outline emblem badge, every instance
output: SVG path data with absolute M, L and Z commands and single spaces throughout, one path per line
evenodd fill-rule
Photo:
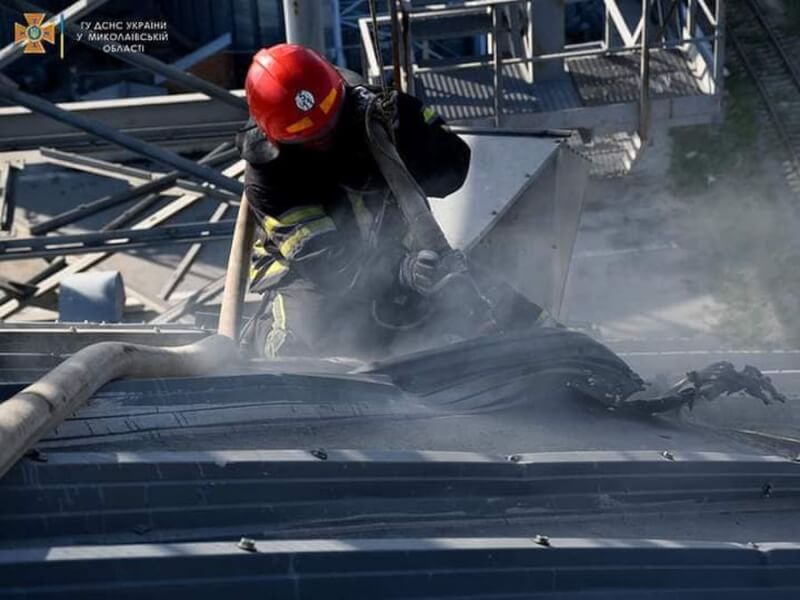
M 301 110 L 305 112 L 310 111 L 314 107 L 315 103 L 315 99 L 312 93 L 306 90 L 301 90 L 296 94 L 295 99 L 295 103 L 297 107 Z

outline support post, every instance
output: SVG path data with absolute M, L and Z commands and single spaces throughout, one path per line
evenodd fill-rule
M 725 63 L 726 19 L 725 14 L 725 0 L 716 0 L 715 14 L 716 26 L 715 30 L 717 38 L 714 45 L 713 77 L 714 85 L 714 93 L 721 98 L 723 86 L 724 71 Z
M 639 114 L 639 135 L 643 144 L 648 140 L 650 113 L 650 68 L 649 45 L 649 9 L 651 4 L 651 0 L 642 0 L 641 54 L 640 71 L 640 91 Z
M 500 27 L 500 14 L 496 6 L 490 7 L 492 19 L 492 45 L 493 67 L 493 81 L 494 121 L 495 127 L 500 128 L 502 121 L 502 59 L 500 53 L 500 45 L 499 41 Z
M 399 22 L 402 53 L 402 65 L 403 89 L 407 94 L 415 95 L 414 67 L 413 42 L 411 35 L 411 24 L 409 14 L 411 7 L 406 0 L 400 0 L 401 4 L 401 9 L 399 17 Z
M 332 31 L 333 41 L 333 54 L 337 65 L 346 68 L 347 66 L 346 59 L 344 53 L 342 30 L 342 24 L 340 0 L 331 0 Z
M 393 88 L 398 91 L 406 91 L 401 71 L 401 61 L 402 63 L 400 44 L 400 36 L 397 4 L 397 0 L 387 0 L 389 12 L 391 32 L 391 44 L 392 70 L 394 83 Z
M 531 0 L 529 20 L 530 34 L 534 56 L 549 54 L 555 54 L 563 52 L 565 47 L 565 2 L 561 0 Z M 542 81 L 566 78 L 563 59 L 553 59 L 545 62 L 538 62 L 534 64 L 534 81 Z
M 324 55 L 325 51 L 323 21 L 322 9 L 325 3 L 316 0 L 283 0 L 283 8 L 285 23 L 286 42 L 305 46 L 315 50 Z

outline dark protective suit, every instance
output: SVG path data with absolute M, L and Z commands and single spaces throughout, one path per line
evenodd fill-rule
M 237 137 L 237 144 L 246 162 L 245 185 L 248 201 L 260 226 L 251 259 L 251 291 L 267 294 L 264 314 L 252 328 L 255 350 L 266 355 L 326 355 L 373 356 L 383 354 L 397 332 L 376 324 L 376 306 L 391 306 L 390 312 L 413 313 L 419 297 L 398 285 L 400 263 L 411 248 L 409 230 L 369 150 L 365 129 L 365 110 L 376 90 L 360 85 L 348 85 L 330 149 L 322 151 L 297 145 L 275 145 L 269 142 L 251 120 Z M 449 131 L 442 118 L 411 95 L 398 94 L 395 129 L 396 146 L 408 169 L 429 196 L 444 197 L 460 188 L 466 177 L 470 160 L 470 149 L 457 135 Z

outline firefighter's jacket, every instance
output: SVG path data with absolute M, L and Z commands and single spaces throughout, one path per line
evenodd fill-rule
M 360 85 L 348 86 L 330 148 L 324 151 L 305 148 L 299 145 L 276 145 L 269 142 L 251 120 L 237 136 L 237 146 L 246 162 L 245 188 L 249 204 L 256 217 L 259 227 L 251 258 L 250 289 L 257 293 L 283 286 L 300 276 L 329 293 L 370 295 L 393 284 L 402 258 L 410 247 L 412 236 L 369 150 L 365 127 L 366 106 L 376 90 Z M 460 138 L 449 130 L 440 116 L 411 95 L 400 94 L 397 100 L 395 131 L 396 146 L 406 165 L 429 197 L 445 197 L 462 186 L 469 168 L 470 150 Z

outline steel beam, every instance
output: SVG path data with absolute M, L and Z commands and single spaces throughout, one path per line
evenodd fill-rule
M 131 223 L 137 218 L 144 214 L 151 208 L 158 203 L 161 197 L 160 193 L 151 193 L 146 195 L 134 204 L 114 218 L 101 228 L 102 231 L 108 231 L 121 229 Z
M 211 223 L 205 222 L 182 224 L 150 229 L 135 229 L 56 236 L 48 236 L 0 240 L 0 262 L 4 261 L 91 253 L 100 250 L 114 252 L 152 246 L 178 244 L 226 239 L 232 234 L 234 220 Z
M 94 201 L 74 207 L 30 228 L 31 235 L 40 235 L 50 232 L 66 225 L 108 209 L 146 195 L 161 192 L 170 187 L 179 180 L 180 172 L 172 171 L 147 182 L 115 194 L 111 194 Z M 202 159 L 197 163 L 211 166 L 215 166 L 230 160 L 238 156 L 238 149 L 229 149 L 224 145 L 217 148 L 214 155 Z M 204 188 L 203 192 L 208 193 L 213 188 Z M 195 189 L 190 189 L 189 191 L 202 191 Z
M 243 111 L 247 111 L 247 104 L 245 100 L 232 94 L 227 90 L 200 78 L 185 72 L 180 69 L 162 62 L 146 54 L 119 52 L 110 55 L 132 65 L 160 75 L 167 79 L 181 84 L 193 90 L 201 92 L 212 98 L 222 101 Z M 65 22 L 65 31 L 68 36 L 78 42 L 96 49 L 102 52 L 102 43 L 90 41 L 85 31 Z M 21 12 L 46 12 L 34 4 L 25 0 L 11 0 Z
M 0 230 L 5 231 L 10 231 L 13 225 L 15 210 L 14 185 L 14 179 L 16 167 L 9 163 L 0 164 Z
M 158 296 L 166 301 L 184 278 L 186 274 L 193 264 L 202 248 L 202 244 L 196 242 L 187 251 L 176 268 L 165 283 L 160 291 Z M 229 206 L 226 202 L 219 205 L 210 218 L 208 223 L 218 223 L 226 213 Z
M 203 305 L 219 294 L 224 290 L 226 276 L 223 276 L 207 284 L 188 297 L 175 304 L 161 314 L 148 322 L 152 324 L 163 324 L 174 323 L 194 307 Z
M 96 252 L 86 255 L 59 271 L 47 277 L 39 282 L 36 298 L 55 290 L 63 279 L 71 274 L 85 271 L 106 259 L 110 256 L 111 252 Z M 166 221 L 190 206 L 204 196 L 194 193 L 189 193 L 175 200 L 155 213 L 137 223 L 132 229 L 148 229 L 156 226 Z M 0 304 L 0 320 L 14 314 L 24 306 L 22 302 L 12 299 Z M 244 172 L 244 161 L 239 161 L 222 172 L 227 177 L 238 177 Z
M 90 157 L 77 153 L 62 151 L 54 148 L 40 147 L 39 152 L 42 158 L 48 163 L 97 175 L 123 180 L 135 185 L 141 184 L 153 180 L 153 174 L 145 170 L 117 163 Z
M 38 283 L 58 272 L 66 266 L 66 261 L 62 256 L 49 263 L 46 267 L 24 282 L 24 285 L 31 285 L 36 289 Z M 3 292 L 0 295 L 0 302 L 4 302 L 14 295 Z M 37 307 L 43 304 L 44 298 L 39 297 L 36 302 L 29 302 Z M 29 299 L 33 300 L 33 296 L 26 296 L 26 301 Z
M 63 18 L 65 25 L 69 24 L 73 21 L 78 19 L 106 3 L 109 0 L 79 0 L 51 18 L 46 21 L 45 25 L 53 24 L 57 27 Z M 24 43 L 11 43 L 0 50 L 0 69 L 5 68 L 21 56 L 24 50 Z M 38 9 L 36 10 L 27 12 L 46 12 Z
M 207 182 L 240 196 L 243 190 L 241 183 L 223 175 L 211 168 L 198 164 L 179 155 L 120 132 L 100 122 L 72 113 L 36 96 L 16 89 L 7 82 L 0 82 L 0 96 L 14 103 L 18 104 L 106 140 L 126 148 L 141 155 Z
M 32 296 L 36 290 L 36 286 L 31 284 L 15 281 L 2 276 L 0 276 L 0 291 L 11 296 L 11 297 L 23 299 Z

